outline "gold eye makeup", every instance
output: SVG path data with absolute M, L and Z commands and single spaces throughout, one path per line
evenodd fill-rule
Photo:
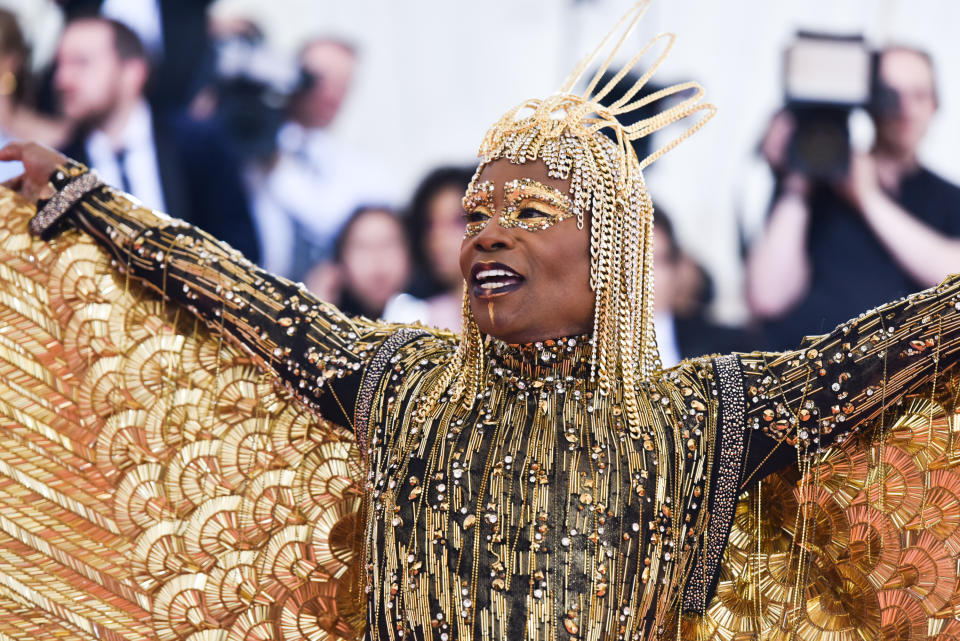
M 573 205 L 571 199 L 558 189 L 529 178 L 522 178 L 509 181 L 504 184 L 504 207 L 498 223 L 505 229 L 517 228 L 529 231 L 544 230 L 572 216 Z M 478 184 L 468 191 L 462 200 L 465 213 L 466 225 L 465 237 L 469 238 L 478 235 L 493 217 L 495 209 L 493 200 L 494 182 L 487 181 Z
M 572 216 L 572 201 L 568 196 L 559 190 L 532 179 L 524 178 L 509 181 L 504 184 L 504 210 L 500 218 L 500 224 L 505 228 L 518 228 L 530 231 L 544 230 Z
M 485 181 L 472 186 L 465 195 L 462 202 L 466 222 L 465 237 L 473 237 L 480 233 L 492 217 L 494 209 L 493 197 L 494 185 L 492 181 Z

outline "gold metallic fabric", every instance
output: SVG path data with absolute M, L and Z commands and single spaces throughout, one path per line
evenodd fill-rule
M 687 639 L 747 640 L 944 640 L 960 638 L 960 415 L 955 412 L 958 389 L 954 380 L 946 380 L 935 390 L 909 397 L 886 417 L 886 430 L 878 419 L 856 437 L 823 452 L 803 476 L 795 469 L 775 474 L 750 488 L 740 500 L 725 555 L 716 594 L 704 618 L 688 618 L 681 637 Z
M 355 638 L 362 629 L 363 611 L 359 600 L 360 456 L 351 433 L 316 417 L 252 363 L 251 358 L 218 337 L 179 307 L 170 307 L 112 268 L 108 255 L 86 235 L 71 231 L 48 243 L 32 238 L 26 229 L 35 209 L 6 190 L 0 191 L 0 587 L 0 639 L 144 639 L 205 641 Z
M 579 336 L 524 346 L 485 342 L 482 385 L 472 409 L 443 395 L 424 412 L 422 399 L 457 350 L 450 335 L 347 318 L 293 284 L 265 274 L 202 232 L 139 207 L 124 195 L 102 187 L 83 197 L 69 215 L 89 236 L 71 230 L 47 244 L 26 232 L 33 209 L 0 191 L 0 412 L 4 427 L 0 458 L 0 633 L 11 638 L 214 640 L 351 638 L 361 634 L 365 609 L 373 638 L 501 639 L 726 638 L 924 639 L 954 633 L 960 504 L 955 479 L 955 386 L 942 370 L 957 358 L 960 279 L 879 308 L 792 352 L 747 354 L 691 360 L 638 386 L 639 425 L 631 422 L 620 385 L 603 395 L 589 377 L 591 340 Z M 704 618 L 678 619 L 682 599 L 708 598 L 717 566 L 721 582 Z M 798 472 L 763 479 L 766 462 L 797 464 Z M 327 416 L 342 415 L 357 435 L 315 418 L 317 407 Z

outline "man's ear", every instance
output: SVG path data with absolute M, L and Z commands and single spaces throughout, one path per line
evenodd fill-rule
M 145 92 L 146 87 L 150 74 L 150 65 L 146 60 L 140 59 L 131 59 L 123 63 L 120 73 L 123 75 L 124 86 L 133 88 L 136 94 L 140 94 Z

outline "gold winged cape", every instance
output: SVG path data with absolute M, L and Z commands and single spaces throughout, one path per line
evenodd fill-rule
M 354 638 L 362 627 L 356 563 L 362 501 L 359 454 L 351 433 L 316 416 L 264 374 L 238 348 L 222 340 L 181 308 L 171 308 L 112 267 L 109 256 L 84 234 L 70 231 L 49 244 L 31 237 L 26 227 L 35 210 L 4 188 L 0 194 L 0 624 L 0 639 L 144 639 L 205 641 Z
M 960 639 L 960 437 L 960 416 L 955 411 L 958 389 L 954 380 L 944 380 L 937 390 L 910 397 L 865 433 L 821 454 L 802 475 L 794 468 L 770 476 L 742 494 L 723 561 L 717 590 L 705 616 L 687 620 L 683 638 L 733 640 L 927 640 L 946 641 Z
M 26 225 L 35 210 L 4 189 L 0 194 L 0 409 L 0 639 L 151 639 L 197 641 L 357 638 L 364 630 L 358 545 L 364 510 L 361 459 L 352 433 L 323 420 L 258 369 L 251 358 L 179 307 L 171 306 L 115 269 L 108 254 L 85 235 L 71 230 L 49 244 L 29 236 Z M 958 565 L 960 557 L 960 480 L 956 386 L 943 376 L 929 393 L 910 398 L 859 436 L 826 451 L 800 472 L 787 470 L 753 486 L 739 503 L 716 594 L 704 617 L 682 621 L 683 638 L 754 639 L 960 639 Z

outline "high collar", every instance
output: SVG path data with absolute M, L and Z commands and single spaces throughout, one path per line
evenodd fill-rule
M 505 379 L 516 384 L 521 389 L 528 385 L 553 387 L 557 384 L 570 384 L 575 381 L 586 382 L 590 375 L 592 351 L 593 347 L 591 339 L 588 335 L 582 335 L 521 344 L 510 344 L 498 339 L 490 339 L 489 350 L 491 371 L 494 376 Z

